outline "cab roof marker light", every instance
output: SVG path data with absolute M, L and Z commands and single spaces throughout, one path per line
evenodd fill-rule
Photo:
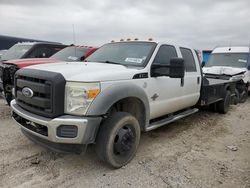
M 125 39 L 120 39 L 121 42 L 125 41 L 123 40 Z
M 114 43 L 115 41 L 116 40 L 112 40 L 111 43 Z
M 131 39 L 129 38 L 127 38 L 127 41 L 131 41 Z
M 135 37 L 134 41 L 138 41 L 140 39 L 136 38 Z
M 153 38 L 149 38 L 148 41 L 153 41 Z

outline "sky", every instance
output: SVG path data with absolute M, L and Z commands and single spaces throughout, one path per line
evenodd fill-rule
M 99 46 L 112 40 L 119 41 L 122 37 L 123 39 L 132 38 L 130 39 L 138 38 L 142 40 L 146 40 L 151 37 L 156 41 L 166 42 L 170 41 L 200 49 L 212 49 L 217 46 L 234 45 L 250 45 L 250 0 L 98 0 L 13 0 L 0 0 L 0 35 L 4 35 L 60 42 L 67 44 L 73 44 Z

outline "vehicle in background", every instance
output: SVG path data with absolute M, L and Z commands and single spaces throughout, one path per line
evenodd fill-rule
M 4 96 L 8 104 L 9 104 L 13 97 L 12 94 L 12 90 L 14 83 L 14 75 L 17 70 L 21 68 L 33 65 L 49 63 L 55 63 L 61 61 L 71 62 L 76 61 L 82 61 L 87 57 L 93 53 L 97 48 L 93 47 L 85 46 L 70 46 L 61 50 L 53 55 L 49 58 L 34 58 L 24 59 L 10 60 L 0 64 L 0 88 L 4 92 Z
M 2 94 L 3 90 L 4 92 L 3 85 L 3 80 L 1 79 L 9 79 L 9 78 L 5 76 L 3 69 L 5 69 L 4 61 L 5 62 L 11 60 L 29 58 L 47 58 L 64 48 L 68 46 L 60 43 L 42 42 L 22 42 L 14 45 L 9 49 L 8 49 L 6 53 L 1 56 L 0 63 L 0 93 Z M 10 71 L 16 71 L 11 69 Z
M 232 47 L 218 47 L 213 50 L 207 63 L 203 66 L 203 71 L 207 77 L 224 79 L 229 80 L 238 80 L 236 88 L 236 92 L 238 100 L 236 101 L 241 102 L 245 102 L 247 98 L 248 94 L 248 91 L 250 91 L 250 47 L 243 46 L 239 47 L 234 46 Z
M 0 60 L 3 61 L 7 61 L 16 59 L 31 58 L 47 58 L 51 56 L 62 49 L 68 46 L 59 43 L 39 42 L 21 42 L 23 43 L 18 43 L 11 47 L 6 53 L 2 55 Z
M 86 59 L 84 63 L 59 63 L 38 65 L 26 67 L 17 71 L 14 78 L 15 87 L 14 91 L 15 99 L 11 101 L 12 117 L 20 126 L 23 133 L 33 141 L 56 151 L 80 153 L 86 150 L 87 144 L 95 144 L 96 152 L 100 159 L 115 168 L 120 168 L 133 159 L 139 145 L 141 131 L 150 131 L 159 127 L 180 119 L 197 112 L 196 106 L 215 105 L 218 112 L 226 114 L 235 95 L 235 81 L 209 78 L 204 77 L 201 70 L 201 66 L 195 51 L 191 48 L 168 43 L 161 43 L 149 41 L 129 41 L 127 42 L 115 42 L 104 45 Z
M 53 41 L 46 41 L 42 40 L 32 39 L 17 37 L 2 35 L 0 35 L 0 50 L 3 50 L 8 49 L 14 45 L 21 42 L 48 42 L 53 43 Z
M 202 50 L 202 63 L 203 61 L 205 65 L 208 61 L 209 57 L 212 52 L 212 50 Z
M 2 56 L 2 55 L 6 53 L 7 52 L 7 48 L 6 50 L 0 50 L 0 60 Z

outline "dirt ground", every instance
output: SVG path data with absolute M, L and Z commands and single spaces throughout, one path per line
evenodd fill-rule
M 95 154 L 93 146 L 89 147 L 85 155 L 69 155 L 52 153 L 39 146 L 34 144 L 23 136 L 19 128 L 10 117 L 9 107 L 0 98 L 0 187 L 114 187 L 186 187 L 201 187 L 246 188 L 250 188 L 250 98 L 246 103 L 231 107 L 230 111 L 227 115 L 222 115 L 206 111 L 202 111 L 194 115 L 174 123 L 170 124 L 148 133 L 143 133 L 142 136 L 139 149 L 135 158 L 126 166 L 117 170 L 113 170 L 98 160 Z

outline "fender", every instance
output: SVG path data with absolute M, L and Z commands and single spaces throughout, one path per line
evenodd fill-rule
M 89 116 L 93 116 L 102 115 L 106 114 L 113 104 L 114 104 L 120 100 L 129 97 L 134 97 L 138 99 L 144 104 L 146 115 L 145 121 L 144 128 L 148 126 L 149 123 L 150 111 L 148 98 L 144 90 L 138 86 L 134 84 L 128 83 L 118 83 L 120 84 L 115 84 L 101 92 L 92 103 L 89 108 L 86 115 Z

